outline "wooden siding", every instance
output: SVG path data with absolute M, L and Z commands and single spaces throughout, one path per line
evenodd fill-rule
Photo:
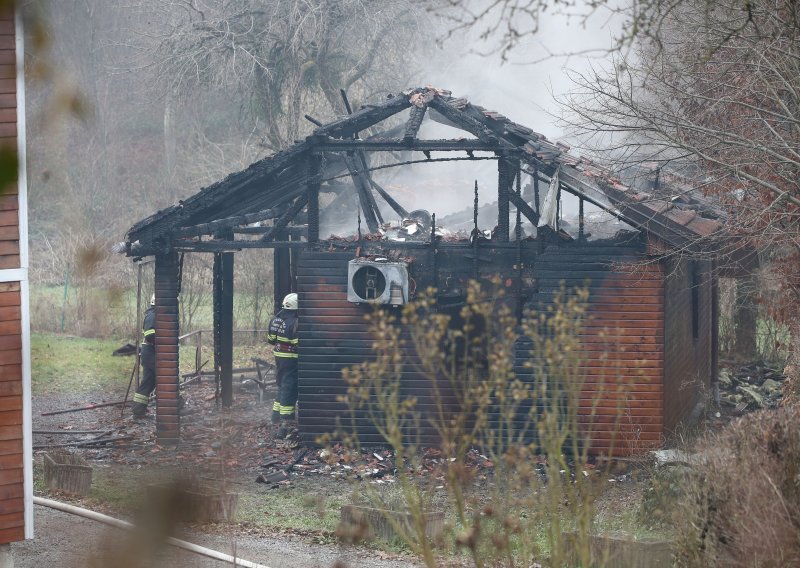
M 592 427 L 595 451 L 625 454 L 659 445 L 663 438 L 663 386 L 664 340 L 663 271 L 659 263 L 642 264 L 642 251 L 636 247 L 577 245 L 552 247 L 540 253 L 538 243 L 526 243 L 523 251 L 522 294 L 525 304 L 545 306 L 563 283 L 569 287 L 589 285 L 591 317 L 583 335 L 585 362 L 581 367 L 585 379 L 581 405 Z M 336 399 L 347 391 L 341 375 L 343 369 L 372 357 L 371 338 L 363 319 L 371 308 L 347 302 L 347 262 L 353 257 L 351 252 L 303 252 L 299 260 L 297 286 L 301 297 L 299 417 L 302 436 L 307 443 L 335 429 L 336 419 L 349 420 L 344 404 Z M 433 284 L 432 265 L 436 264 L 438 287 L 445 298 L 461 294 L 477 269 L 481 278 L 501 274 L 510 293 L 516 289 L 519 274 L 514 267 L 517 251 L 513 245 L 494 249 L 485 244 L 478 254 L 477 268 L 470 246 L 443 248 L 434 260 L 431 250 L 416 251 L 409 269 L 418 290 Z M 416 396 L 422 412 L 435 409 L 429 379 L 414 372 L 408 364 L 402 374 L 404 394 Z M 384 442 L 365 416 L 358 416 L 356 423 L 363 444 Z M 438 441 L 435 433 L 427 426 L 422 441 L 433 444 Z M 412 362 L 417 355 L 407 348 L 405 355 Z M 524 375 L 522 359 L 517 361 L 517 371 Z M 640 263 L 628 271 L 619 267 L 628 264 Z M 402 330 L 401 337 L 408 339 L 408 330 Z M 518 358 L 527 357 L 518 349 Z
M 668 260 L 666 268 L 665 295 L 665 353 L 664 384 L 664 415 L 666 432 L 670 433 L 687 417 L 691 414 L 703 395 L 709 393 L 712 362 L 712 329 L 712 276 L 709 262 L 681 260 Z M 692 269 L 697 269 L 697 287 L 693 290 Z M 693 292 L 697 302 L 697 313 L 693 316 Z M 697 317 L 697 338 L 693 327 L 693 317 Z
M 644 263 L 645 258 L 635 249 L 606 248 L 573 246 L 549 249 L 538 258 L 536 271 L 539 289 L 539 302 L 543 305 L 564 284 L 568 289 L 586 285 L 589 292 L 589 317 L 582 336 L 583 352 L 581 404 L 587 423 L 591 423 L 594 452 L 627 455 L 660 445 L 663 438 L 663 393 L 664 341 L 663 270 L 659 263 Z
M 15 31 L 13 15 L 0 14 L 0 147 L 13 149 L 16 153 L 17 139 L 16 88 L 16 67 Z M 18 202 L 18 192 L 16 184 L 0 188 L 0 269 L 20 268 Z
M 21 282 L 0 282 L 0 544 L 25 539 L 25 511 L 23 437 L 23 372 Z M 0 13 L 0 147 L 17 152 L 16 43 L 15 36 L 15 24 L 13 14 Z M 21 268 L 20 241 L 19 197 L 17 184 L 0 188 L 0 270 Z
M 22 395 L 21 289 L 19 282 L 0 283 L 0 544 L 24 539 L 23 464 Z
M 177 254 L 173 252 L 155 256 L 155 278 L 156 320 L 155 324 L 156 336 L 156 394 L 157 416 L 156 429 L 159 443 L 167 445 L 178 445 L 180 437 L 180 428 L 178 408 L 179 353 L 178 342 L 179 329 L 178 300 L 179 274 Z

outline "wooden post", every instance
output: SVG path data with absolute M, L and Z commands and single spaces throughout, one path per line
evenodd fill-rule
M 719 379 L 719 277 L 716 262 L 712 262 L 710 275 L 711 285 L 711 373 L 710 381 L 711 383 L 711 390 L 714 404 L 719 406 L 720 402 Z
M 213 358 L 215 385 L 215 394 L 218 400 L 220 393 L 222 359 L 221 350 L 222 341 L 221 338 L 221 317 L 222 295 L 221 297 L 222 286 L 221 253 L 214 253 L 214 259 L 212 271 L 212 332 Z
M 509 242 L 509 195 L 513 182 L 513 166 L 509 160 L 503 155 L 499 153 L 498 166 L 498 207 L 497 236 L 499 242 Z
M 308 178 L 306 183 L 308 198 L 307 210 L 308 214 L 308 242 L 315 243 L 319 241 L 319 192 L 321 180 L 320 172 L 322 160 L 322 156 L 315 154 L 311 154 L 308 159 Z
M 233 270 L 234 256 L 232 252 L 215 253 L 214 268 L 214 326 L 218 343 L 215 347 L 215 363 L 219 375 L 220 389 L 220 394 L 223 406 L 227 407 L 231 406 L 233 400 L 232 391 L 233 327 Z
M 222 253 L 222 282 L 223 286 L 222 303 L 222 317 L 221 336 L 223 341 L 222 352 L 223 357 L 222 362 L 221 391 L 223 407 L 231 407 L 233 400 L 233 323 L 234 273 L 234 252 Z
M 178 340 L 179 334 L 178 305 L 179 275 L 178 254 L 174 251 L 156 255 L 155 268 L 156 320 L 156 378 L 157 408 L 156 427 L 158 443 L 166 445 L 178 445 L 180 438 L 180 426 L 178 410 L 179 358 Z

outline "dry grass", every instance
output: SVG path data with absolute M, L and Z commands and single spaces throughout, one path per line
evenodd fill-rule
M 734 423 L 721 433 L 704 437 L 698 444 L 700 462 L 687 473 L 685 489 L 676 509 L 680 513 L 675 515 L 677 564 L 681 566 L 760 567 L 800 566 L 800 407 L 754 413 Z

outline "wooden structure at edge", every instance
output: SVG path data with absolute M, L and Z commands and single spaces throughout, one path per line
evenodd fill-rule
M 32 537 L 32 482 L 30 446 L 30 410 L 28 333 L 26 219 L 26 197 L 24 173 L 24 157 L 20 161 L 19 183 L 0 188 L 0 545 Z M 21 143 L 24 148 L 24 116 L 18 117 L 18 111 L 24 113 L 24 90 L 18 90 L 21 83 L 17 76 L 17 66 L 22 54 L 17 52 L 18 45 L 17 27 L 13 11 L 2 11 L 0 15 L 0 146 L 16 154 Z
M 502 277 L 517 308 L 546 305 L 562 281 L 569 287 L 589 283 L 592 321 L 583 340 L 586 357 L 585 408 L 601 396 L 594 423 L 594 451 L 627 454 L 660 445 L 666 435 L 691 413 L 716 375 L 716 269 L 724 260 L 719 213 L 709 204 L 691 197 L 687 188 L 655 188 L 651 194 L 626 185 L 598 164 L 569 155 L 568 149 L 501 115 L 437 89 L 417 87 L 318 128 L 303 141 L 201 190 L 198 194 L 139 222 L 127 232 L 126 251 L 131 257 L 156 256 L 158 438 L 163 443 L 179 443 L 181 425 L 177 411 L 179 254 L 214 253 L 215 366 L 222 385 L 223 404 L 231 401 L 233 253 L 246 248 L 274 248 L 276 306 L 290 290 L 300 293 L 300 368 L 299 425 L 304 442 L 313 443 L 318 435 L 332 430 L 344 410 L 335 397 L 346 390 L 340 371 L 369 357 L 371 341 L 362 319 L 369 307 L 347 302 L 347 262 L 358 254 L 410 259 L 409 272 L 419 288 L 435 286 L 441 298 L 456 297 L 470 278 Z M 368 231 L 374 232 L 381 215 L 375 200 L 382 198 L 400 216 L 406 211 L 370 177 L 369 154 L 394 150 L 421 153 L 431 162 L 431 152 L 467 153 L 464 159 L 475 159 L 475 152 L 489 153 L 498 161 L 498 215 L 494 238 L 486 241 L 445 243 L 433 236 L 425 242 L 401 243 L 382 240 L 321 240 L 319 232 L 319 193 L 333 190 L 335 179 L 348 175 Z M 638 229 L 638 236 L 595 243 L 580 237 L 573 240 L 557 236 L 512 241 L 510 211 L 536 225 L 539 218 L 539 182 L 548 183 L 558 171 L 560 190 L 568 192 L 596 205 Z M 415 136 L 426 113 L 473 136 L 456 140 L 421 140 Z M 406 123 L 362 140 L 358 133 L 410 108 Z M 422 379 L 409 372 L 406 389 L 427 405 L 430 390 Z M 524 171 L 538 188 L 535 202 L 523 198 L 519 181 Z M 366 443 L 382 441 L 368 422 L 358 423 L 359 434 Z M 624 381 L 626 387 L 612 393 L 600 383 Z M 272 220 L 268 227 L 252 227 L 254 222 Z M 423 437 L 436 444 L 435 434 L 427 431 Z M 598 362 L 599 352 L 607 353 L 606 361 Z

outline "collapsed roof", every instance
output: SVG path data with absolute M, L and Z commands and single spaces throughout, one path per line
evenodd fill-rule
M 364 153 L 375 151 L 419 151 L 426 157 L 414 162 L 437 162 L 431 152 L 464 152 L 467 159 L 475 159 L 474 152 L 493 152 L 498 159 L 512 160 L 531 175 L 552 178 L 556 173 L 562 189 L 605 210 L 634 227 L 656 236 L 668 245 L 695 251 L 702 249 L 702 239 L 720 230 L 719 212 L 692 196 L 686 187 L 647 192 L 625 184 L 609 170 L 590 160 L 569 154 L 569 146 L 551 142 L 544 136 L 497 113 L 433 87 L 422 87 L 408 90 L 375 104 L 369 104 L 349 115 L 318 127 L 302 141 L 200 190 L 194 195 L 140 221 L 128 230 L 125 247 L 130 256 L 145 256 L 166 248 L 187 246 L 205 235 L 221 238 L 218 250 L 239 248 L 245 241 L 232 241 L 231 232 L 252 223 L 273 219 L 273 225 L 263 230 L 256 244 L 268 247 L 309 204 L 308 187 L 349 175 L 358 193 L 365 221 L 372 232 L 380 217 L 373 190 L 403 217 L 408 214 L 370 175 L 371 169 Z M 470 138 L 443 140 L 422 140 L 416 136 L 427 113 L 437 120 L 464 131 Z M 405 124 L 362 139 L 359 134 L 410 108 L 409 118 Z M 509 191 L 506 198 L 535 225 L 540 214 L 517 193 Z

